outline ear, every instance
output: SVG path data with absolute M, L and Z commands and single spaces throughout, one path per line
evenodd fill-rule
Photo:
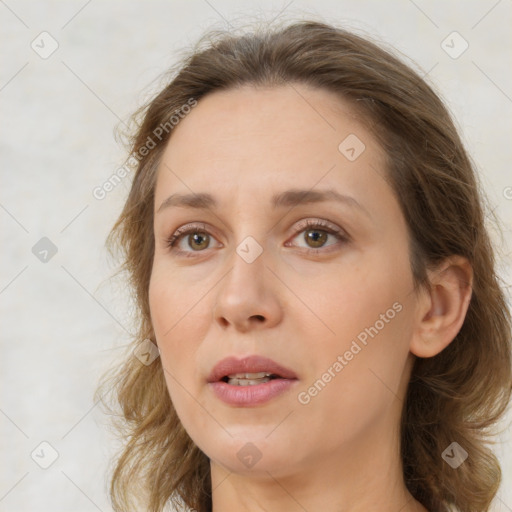
M 410 351 L 418 357 L 427 358 L 438 354 L 452 342 L 462 327 L 469 305 L 472 293 L 473 273 L 472 267 L 467 259 L 460 256 L 452 256 L 444 261 L 437 269 L 428 272 L 431 285 L 431 291 L 423 291 L 418 300 L 417 317 L 410 345 Z

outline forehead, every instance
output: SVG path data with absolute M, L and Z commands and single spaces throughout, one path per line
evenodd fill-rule
M 221 140 L 229 141 L 238 140 L 245 142 L 243 151 L 247 151 L 250 146 L 258 147 L 258 143 L 264 143 L 273 147 L 301 141 L 313 144 L 323 141 L 325 146 L 332 144 L 331 149 L 337 150 L 337 141 L 343 134 L 339 130 L 365 131 L 359 115 L 351 104 L 329 91 L 300 84 L 290 84 L 276 87 L 256 87 L 247 85 L 239 88 L 213 92 L 200 100 L 197 106 L 173 130 L 169 146 L 193 143 L 200 152 L 215 149 L 216 154 L 235 152 L 237 147 L 224 145 L 216 147 Z
M 247 199 L 272 191 L 272 195 L 286 188 L 313 188 L 318 184 L 325 188 L 334 187 L 341 193 L 371 193 L 371 182 L 383 187 L 384 155 L 382 149 L 365 128 L 361 118 L 351 104 L 331 92 L 298 84 L 289 85 L 272 88 L 257 88 L 250 86 L 212 93 L 201 99 L 196 106 L 173 130 L 160 164 L 156 193 L 158 205 L 171 192 L 188 193 L 208 189 L 215 193 L 229 194 L 229 199 L 234 200 L 235 196 Z

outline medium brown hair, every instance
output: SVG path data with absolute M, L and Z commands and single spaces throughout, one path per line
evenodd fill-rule
M 426 272 L 453 254 L 468 258 L 474 273 L 471 300 L 462 328 L 451 344 L 434 358 L 416 358 L 403 407 L 401 426 L 401 453 L 405 483 L 413 497 L 431 511 L 454 509 L 466 512 L 487 511 L 500 485 L 501 473 L 498 461 L 486 444 L 492 428 L 506 410 L 512 387 L 511 364 L 511 319 L 495 268 L 495 257 L 485 223 L 483 194 L 470 160 L 442 101 L 419 75 L 390 52 L 363 37 L 318 21 L 301 21 L 282 27 L 237 35 L 215 32 L 206 36 L 178 66 L 165 88 L 136 114 L 141 121 L 132 140 L 131 151 L 138 163 L 128 199 L 106 242 L 111 251 L 120 248 L 138 310 L 138 331 L 132 347 L 147 339 L 155 339 L 150 317 L 148 291 L 154 253 L 153 214 L 157 167 L 172 130 L 168 130 L 148 153 L 140 151 L 156 131 L 192 99 L 199 101 L 208 93 L 249 85 L 259 87 L 304 84 L 334 92 L 354 106 L 387 154 L 386 177 L 393 189 L 407 224 L 410 244 L 410 263 L 416 289 L 430 287 Z M 168 501 L 177 505 L 180 501 L 200 512 L 212 511 L 209 459 L 187 435 L 171 403 L 160 358 L 147 367 L 129 352 L 124 362 L 104 378 L 95 395 L 100 399 L 113 390 L 115 405 L 120 409 L 118 427 L 125 443 L 112 471 L 110 491 L 115 511 L 129 511 L 138 499 L 147 511 L 160 512 Z M 449 466 L 440 455 L 455 440 L 470 456 L 456 470 Z

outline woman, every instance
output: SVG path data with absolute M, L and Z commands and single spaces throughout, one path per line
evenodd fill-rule
M 138 163 L 130 194 L 108 241 L 122 249 L 140 313 L 135 349 L 98 391 L 98 397 L 111 387 L 121 408 L 126 443 L 112 474 L 111 493 L 115 511 L 128 510 L 137 502 L 152 512 L 181 503 L 198 511 L 414 511 L 487 511 L 500 483 L 500 467 L 483 436 L 505 411 L 511 392 L 510 316 L 495 273 L 493 250 L 484 225 L 481 192 L 466 151 L 442 102 L 417 74 L 377 45 L 343 30 L 317 22 L 299 22 L 283 28 L 242 35 L 216 34 L 181 63 L 170 83 L 141 112 L 143 120 L 134 137 L 131 156 Z

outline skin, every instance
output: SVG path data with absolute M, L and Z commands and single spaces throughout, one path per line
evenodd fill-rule
M 174 130 L 159 166 L 155 195 L 155 254 L 149 291 L 152 321 L 172 402 L 188 434 L 211 461 L 214 512 L 237 511 L 425 511 L 404 486 L 399 451 L 399 419 L 414 357 L 434 356 L 453 340 L 462 324 L 470 298 L 471 269 L 465 260 L 453 257 L 431 275 L 434 291 L 414 294 L 405 221 L 393 192 L 384 178 L 383 151 L 350 106 L 331 92 L 296 84 L 274 88 L 246 87 L 207 95 Z M 207 377 L 215 363 L 228 356 L 242 357 L 253 354 L 264 355 L 295 371 L 298 377 L 292 389 L 264 404 L 252 407 L 235 407 L 218 400 L 207 384 Z M 298 394 L 304 392 L 328 370 L 366 327 L 372 326 L 397 302 L 403 307 L 307 404 L 299 403 Z M 297 205 L 274 210 L 269 203 L 273 194 L 294 188 L 310 190 L 332 189 L 355 198 L 365 210 L 332 201 Z M 162 202 L 173 193 L 212 193 L 220 206 L 203 209 L 171 206 L 158 211 Z M 329 233 L 318 246 L 303 238 L 309 232 L 325 234 L 307 226 L 296 230 L 301 219 L 322 219 L 346 232 L 346 242 Z M 197 241 L 185 234 L 175 247 L 192 257 L 170 250 L 166 240 L 186 223 L 196 223 L 204 238 Z M 365 150 L 352 162 L 337 147 L 351 133 L 365 143 Z M 235 250 L 248 235 L 256 239 L 263 252 L 249 264 Z M 236 455 L 249 441 L 258 449 L 261 459 L 249 469 Z

